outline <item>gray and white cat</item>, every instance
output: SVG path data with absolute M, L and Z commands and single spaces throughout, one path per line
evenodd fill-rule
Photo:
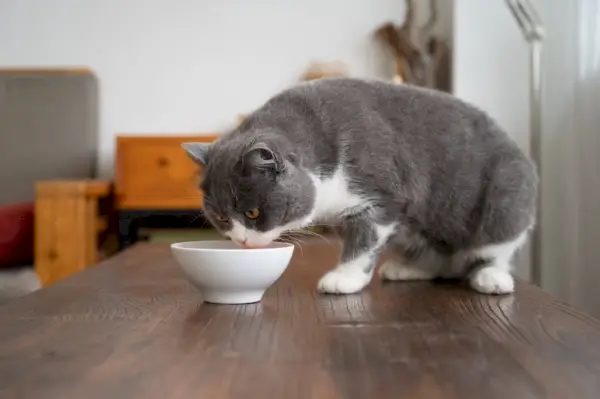
M 510 264 L 515 251 L 523 245 L 534 222 L 538 179 L 534 165 L 488 115 L 448 94 L 404 85 L 336 77 L 304 83 L 279 93 L 247 118 L 241 125 L 212 144 L 186 143 L 184 147 L 191 158 L 204 167 L 202 187 L 205 195 L 204 211 L 207 218 L 217 229 L 239 244 L 254 247 L 265 246 L 287 231 L 325 221 L 335 221 L 344 243 L 339 265 L 321 278 L 317 288 L 324 293 L 348 294 L 360 291 L 371 281 L 379 253 L 386 247 L 396 256 L 380 267 L 380 275 L 387 280 L 418 280 L 439 278 L 465 278 L 477 292 L 493 294 L 511 293 L 514 287 Z

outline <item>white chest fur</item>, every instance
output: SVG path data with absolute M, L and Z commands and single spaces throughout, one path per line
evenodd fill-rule
M 349 191 L 348 178 L 342 169 L 338 169 L 332 176 L 323 179 L 311 174 L 311 178 L 316 189 L 316 196 L 313 210 L 310 217 L 311 221 L 323 221 L 335 219 L 344 214 L 353 213 L 363 210 L 369 206 L 368 201 L 364 198 Z

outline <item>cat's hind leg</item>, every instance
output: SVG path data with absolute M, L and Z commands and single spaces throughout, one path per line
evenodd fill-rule
M 318 283 L 318 290 L 323 293 L 336 294 L 348 294 L 355 293 L 363 289 L 371 280 L 380 250 L 385 244 L 396 228 L 394 223 L 385 225 L 376 223 L 366 215 L 359 214 L 347 217 L 343 220 L 340 234 L 343 241 L 343 246 L 340 263 L 337 267 L 324 275 Z
M 511 261 L 516 251 L 522 247 L 526 240 L 528 231 L 525 231 L 514 239 L 501 243 L 484 246 L 462 254 L 457 254 L 453 262 L 463 262 L 466 266 L 468 270 L 465 271 L 467 279 L 471 288 L 481 293 L 488 294 L 508 294 L 514 292 L 514 280 L 511 274 Z
M 434 279 L 440 276 L 440 272 L 448 262 L 448 258 L 438 253 L 431 248 L 422 240 L 420 241 L 414 241 L 407 245 L 399 246 L 393 246 L 390 259 L 383 264 L 379 270 L 380 279 L 391 281 L 407 281 L 430 280 Z

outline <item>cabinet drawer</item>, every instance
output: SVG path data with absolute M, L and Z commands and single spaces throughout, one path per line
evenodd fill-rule
M 181 143 L 189 141 L 211 142 L 215 140 L 218 136 L 184 137 L 134 137 L 130 136 L 117 138 L 117 154 L 115 187 L 117 196 L 117 207 L 121 209 L 194 209 L 202 206 L 202 194 L 198 187 L 198 177 L 199 167 L 189 158 L 181 147 Z

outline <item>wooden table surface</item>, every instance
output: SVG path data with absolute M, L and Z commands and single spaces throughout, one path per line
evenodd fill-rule
M 600 397 L 600 322 L 521 282 L 514 296 L 482 296 L 457 285 L 433 283 L 381 283 L 376 279 L 363 294 L 347 296 L 320 296 L 314 289 L 319 276 L 336 262 L 336 248 L 323 244 L 304 245 L 303 254 L 296 249 L 294 260 L 280 281 L 269 290 L 262 303 L 243 306 L 203 305 L 164 245 L 139 244 L 104 263 L 33 294 L 0 307 L 0 398 L 111 398 L 175 399 L 180 398 L 289 398 L 453 398 L 502 399 L 535 398 L 580 399 Z

